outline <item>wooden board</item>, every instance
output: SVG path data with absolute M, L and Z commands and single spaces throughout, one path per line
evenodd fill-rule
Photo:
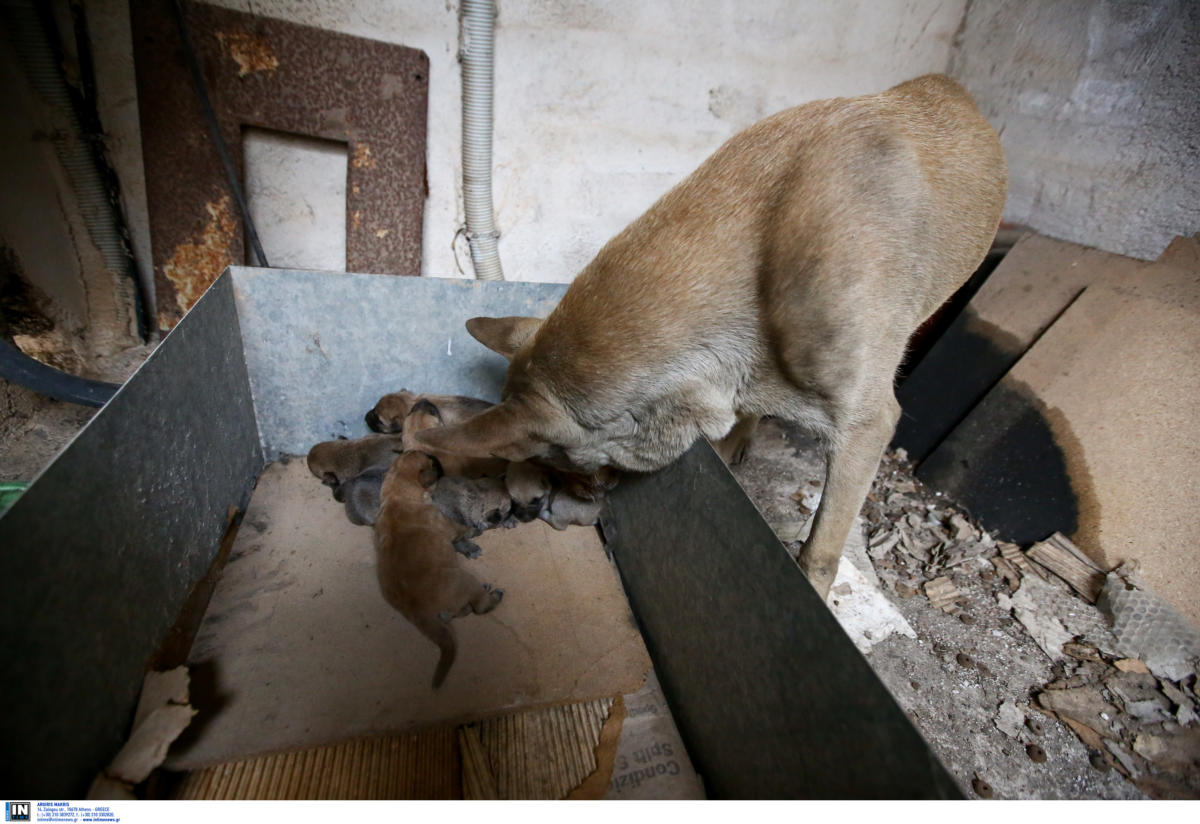
M 327 799 L 436 800 L 460 798 L 460 760 L 453 728 L 442 728 L 416 734 L 367 738 L 327 747 L 249 759 L 205 768 L 186 775 L 173 794 L 174 798 L 186 800 L 304 800 Z
M 1127 270 L 1140 265 L 1139 261 L 1030 233 L 1018 241 L 948 329 L 924 357 L 896 393 L 903 410 L 892 445 L 905 448 L 912 460 L 924 460 L 1091 282 L 1118 269 Z
M 447 726 L 410 734 L 364 738 L 329 746 L 242 760 L 201 769 L 183 776 L 170 796 L 187 800 L 428 799 L 499 799 L 554 800 L 569 797 L 599 798 L 612 771 L 613 752 L 624 714 L 622 700 L 609 698 L 509 715 L 459 727 Z M 602 733 L 614 721 L 606 737 L 612 741 L 606 747 Z
M 1181 613 L 1200 624 L 1200 561 L 1193 549 L 1200 538 L 1195 506 L 1200 497 L 1200 416 L 1200 269 L 1185 248 L 1176 248 L 1167 262 L 1117 267 L 1099 276 L 918 470 L 920 478 L 966 503 L 985 525 L 1020 543 L 1031 543 L 1060 530 L 1104 570 L 1134 558 L 1141 563 L 1144 581 Z
M 435 691 L 428 685 L 438 656 L 436 647 L 382 600 L 376 581 L 372 529 L 350 525 L 343 511 L 300 460 L 269 465 L 261 477 L 192 652 L 193 700 L 202 713 L 167 762 L 174 769 L 197 767 L 254 755 L 322 745 L 357 737 L 487 717 L 520 709 L 589 700 L 636 692 L 651 664 L 615 571 L 594 528 L 574 527 L 559 533 L 540 521 L 486 533 L 477 539 L 483 556 L 462 562 L 507 593 L 493 613 L 456 619 L 459 655 L 442 689 Z

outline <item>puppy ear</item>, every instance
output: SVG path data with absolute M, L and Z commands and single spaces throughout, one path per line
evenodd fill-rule
M 539 421 L 530 411 L 527 405 L 508 400 L 457 425 L 423 430 L 413 434 L 417 448 L 428 448 L 467 457 L 496 457 L 511 461 L 521 461 L 542 453 L 548 444 L 533 435 Z
M 505 317 L 501 318 L 477 317 L 466 321 L 466 329 L 473 337 L 485 346 L 510 360 L 515 354 L 536 332 L 543 322 L 542 318 L 526 317 Z
M 445 474 L 441 463 L 436 456 L 426 454 L 430 461 L 418 472 L 418 481 L 423 487 L 427 488 L 432 486 Z

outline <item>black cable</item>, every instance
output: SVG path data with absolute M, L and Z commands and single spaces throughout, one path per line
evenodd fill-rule
M 66 373 L 42 363 L 26 354 L 8 341 L 0 339 L 0 378 L 27 388 L 60 401 L 95 407 L 102 407 L 119 388 L 119 384 L 90 380 Z
M 262 247 L 247 205 L 226 143 L 221 132 L 191 41 L 181 0 L 172 0 L 172 8 L 182 42 L 184 60 L 192 80 L 195 92 L 200 101 L 209 130 L 225 170 L 228 182 L 237 203 L 259 265 L 266 268 L 270 266 Z

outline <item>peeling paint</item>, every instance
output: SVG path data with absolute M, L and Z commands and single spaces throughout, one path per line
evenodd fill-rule
M 373 156 L 369 145 L 365 143 L 356 143 L 354 147 L 353 156 L 351 162 L 354 167 L 362 169 L 375 167 L 377 162 Z
M 223 49 L 239 66 L 238 76 L 243 77 L 258 72 L 272 72 L 279 67 L 279 62 L 266 39 L 260 35 L 243 31 L 223 32 L 219 31 L 215 33 Z
M 177 247 L 169 260 L 163 267 L 163 273 L 175 287 L 177 303 L 181 312 L 187 312 L 225 267 L 234 263 L 231 248 L 237 228 L 237 221 L 232 213 L 230 196 L 226 195 L 220 201 L 206 203 L 205 208 L 209 215 L 209 219 L 197 241 L 183 244 Z M 174 323 L 163 324 L 163 316 L 160 312 L 159 319 L 160 328 L 167 329 Z

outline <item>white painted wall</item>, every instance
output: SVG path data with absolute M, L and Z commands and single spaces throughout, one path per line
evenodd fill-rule
M 848 0 L 832 4 L 823 0 L 670 0 L 499 0 L 496 40 L 495 199 L 505 277 L 514 280 L 569 281 L 605 242 L 739 129 L 774 111 L 813 99 L 878 90 L 918 74 L 945 70 L 966 0 Z M 428 149 L 429 198 L 425 210 L 423 275 L 470 276 L 470 257 L 463 240 L 454 241 L 462 224 L 457 3 L 425 0 L 212 0 L 216 5 L 421 49 L 431 61 Z
M 264 129 L 250 128 L 243 133 L 244 176 L 247 205 L 265 255 L 272 267 L 341 272 L 346 270 L 346 220 L 347 146 L 343 143 L 292 135 Z M 245 251 L 248 262 L 258 264 L 248 237 Z

